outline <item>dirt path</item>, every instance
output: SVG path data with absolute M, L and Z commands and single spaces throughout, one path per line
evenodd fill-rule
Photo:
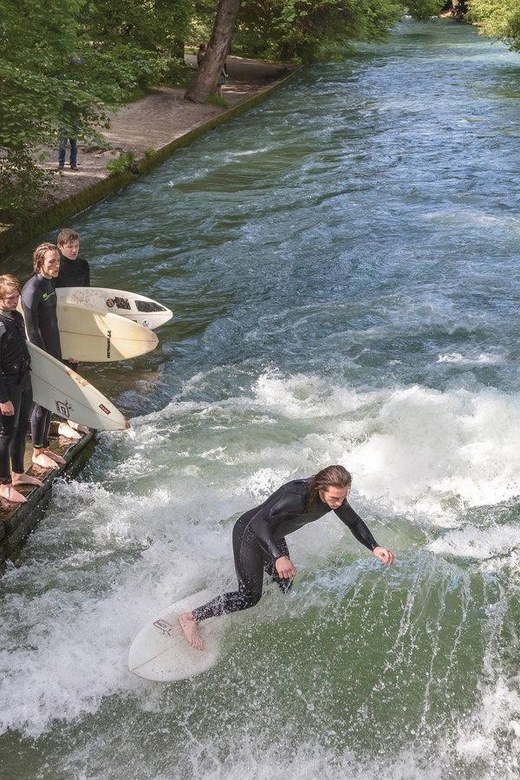
M 106 166 L 108 162 L 119 157 L 121 153 L 132 151 L 138 160 L 148 148 L 157 151 L 179 137 L 222 113 L 223 109 L 209 104 L 194 104 L 183 99 L 185 90 L 162 87 L 143 99 L 127 105 L 110 115 L 111 128 L 101 132 L 110 146 L 108 150 L 93 149 L 84 144 L 79 144 L 78 160 L 79 170 L 71 171 L 67 166 L 63 173 L 56 173 L 51 202 L 58 203 L 103 179 L 108 177 Z M 229 83 L 223 87 L 222 95 L 228 103 L 232 107 L 286 76 L 291 71 L 287 66 L 234 57 L 228 57 Z M 42 167 L 52 171 L 57 169 L 57 150 Z M 196 58 L 189 55 L 186 59 L 191 68 L 195 66 Z

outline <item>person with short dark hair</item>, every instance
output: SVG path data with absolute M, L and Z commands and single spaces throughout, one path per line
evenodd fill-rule
M 78 233 L 72 229 L 68 228 L 63 228 L 57 236 L 57 245 L 60 255 L 60 266 L 58 275 L 54 282 L 55 288 L 66 287 L 90 287 L 90 267 L 88 261 L 79 257 L 80 241 L 80 237 Z
M 183 613 L 179 618 L 179 623 L 190 645 L 197 649 L 204 649 L 198 624 L 206 619 L 247 609 L 256 605 L 262 596 L 264 570 L 286 591 L 297 571 L 289 556 L 289 552 L 285 538 L 289 534 L 333 511 L 348 528 L 359 542 L 369 549 L 382 564 L 393 564 L 394 557 L 391 551 L 378 545 L 368 528 L 347 501 L 347 496 L 350 491 L 352 479 L 350 474 L 342 465 L 333 465 L 325 468 L 310 478 L 294 480 L 283 485 L 259 506 L 246 512 L 237 520 L 233 529 L 233 550 L 239 590 L 223 594 L 189 612 Z

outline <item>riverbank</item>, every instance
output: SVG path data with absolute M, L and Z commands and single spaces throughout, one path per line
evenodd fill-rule
M 73 171 L 66 167 L 63 172 L 57 171 L 57 153 L 47 149 L 49 157 L 42 165 L 44 169 L 55 172 L 52 189 L 46 198 L 45 207 L 22 225 L 14 225 L 0 232 L 0 257 L 7 254 L 38 235 L 61 225 L 74 215 L 130 183 L 138 176 L 154 168 L 178 149 L 187 145 L 201 134 L 236 116 L 266 98 L 271 91 L 285 82 L 296 71 L 292 66 L 236 57 L 228 57 L 229 84 L 223 86 L 222 95 L 229 107 L 223 108 L 209 103 L 195 104 L 184 99 L 184 89 L 159 87 L 153 93 L 110 114 L 110 129 L 101 131 L 105 142 L 101 147 L 79 142 L 78 171 Z M 187 63 L 194 68 L 196 63 L 195 56 L 186 56 Z M 109 174 L 106 166 L 114 162 L 118 171 Z

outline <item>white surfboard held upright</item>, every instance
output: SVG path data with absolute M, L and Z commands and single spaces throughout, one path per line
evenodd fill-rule
M 149 680 L 165 682 L 176 681 L 190 678 L 210 669 L 218 661 L 220 644 L 225 618 L 208 619 L 199 625 L 204 643 L 204 651 L 196 650 L 189 645 L 178 623 L 178 616 L 184 612 L 191 610 L 209 600 L 213 594 L 205 590 L 189 596 L 169 606 L 150 620 L 135 638 L 130 647 L 128 663 L 130 671 L 139 676 Z
M 97 430 L 122 430 L 129 427 L 129 423 L 117 408 L 101 393 L 86 380 L 49 354 L 27 341 L 31 362 L 31 380 L 35 402 L 47 409 L 63 417 Z
M 161 304 L 147 297 L 134 293 L 114 289 L 95 287 L 65 287 L 56 289 L 58 304 L 77 304 L 100 312 L 116 314 L 138 323 L 152 330 L 169 321 L 173 316 L 172 311 Z
M 158 339 L 155 333 L 142 325 L 121 317 L 92 309 L 78 304 L 65 304 L 58 302 L 57 309 L 57 316 L 62 355 L 64 361 L 71 358 L 81 362 L 109 362 L 132 358 L 152 351 L 158 345 Z

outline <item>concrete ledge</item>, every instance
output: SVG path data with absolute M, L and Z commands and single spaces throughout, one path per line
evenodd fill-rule
M 12 504 L 0 498 L 0 574 L 5 570 L 6 559 L 15 560 L 28 536 L 34 529 L 43 515 L 47 504 L 51 496 L 52 487 L 57 477 L 72 476 L 82 468 L 90 456 L 94 445 L 94 432 L 83 435 L 80 440 L 60 445 L 61 440 L 55 439 L 51 444 L 51 449 L 64 457 L 67 462 L 58 469 L 44 472 L 31 468 L 32 473 L 44 481 L 41 487 L 21 486 L 17 489 L 27 497 L 27 504 Z

